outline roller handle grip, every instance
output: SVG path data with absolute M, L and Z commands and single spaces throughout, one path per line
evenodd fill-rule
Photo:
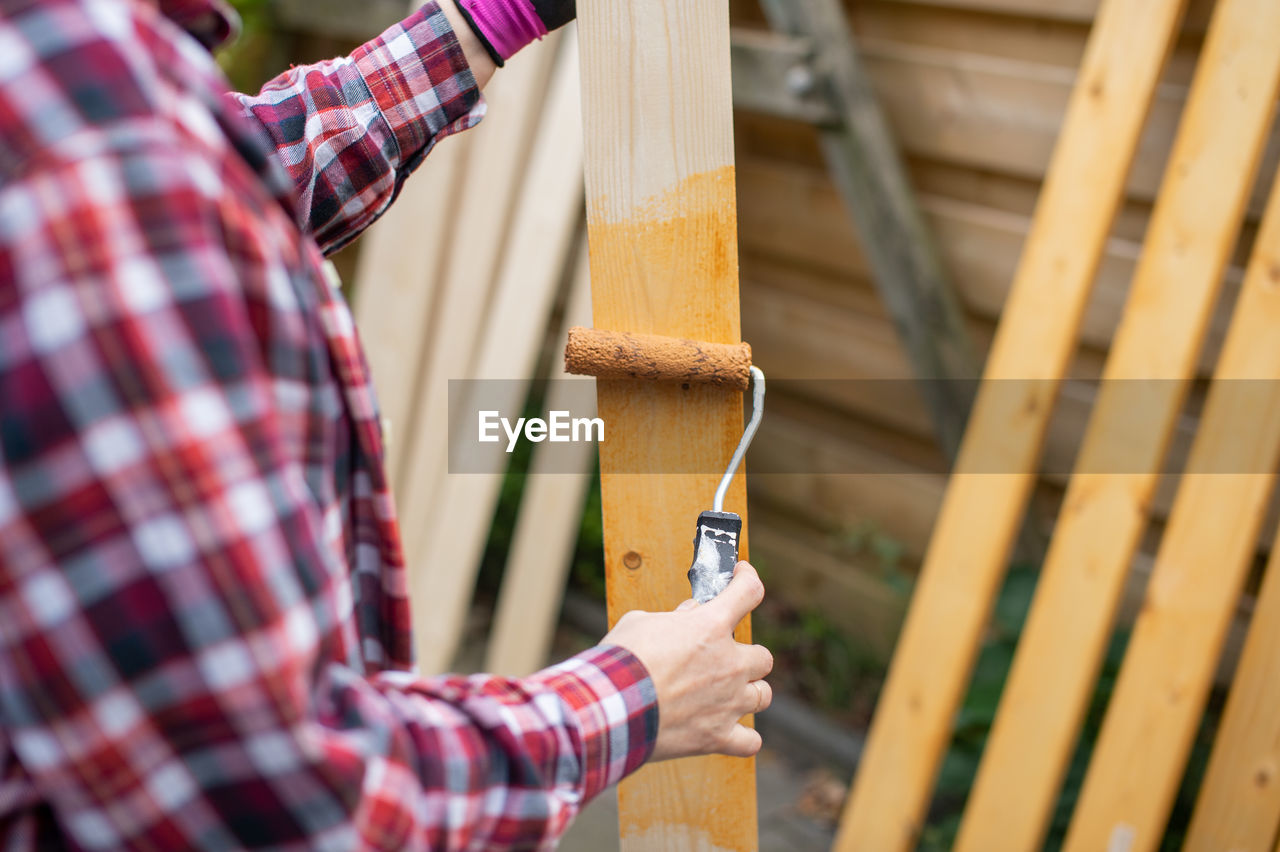
M 722 512 L 703 512 L 698 519 L 694 540 L 694 559 L 688 575 L 692 590 L 692 597 L 700 603 L 706 603 L 721 593 L 731 581 L 738 559 L 742 520 L 738 514 Z

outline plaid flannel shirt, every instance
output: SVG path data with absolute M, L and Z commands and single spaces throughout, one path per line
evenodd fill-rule
M 322 274 L 323 253 L 352 239 L 388 206 L 402 181 L 438 139 L 478 122 L 483 103 L 446 18 L 433 3 L 346 58 L 292 70 L 253 96 L 229 96 L 203 42 L 215 41 L 230 29 L 211 0 L 0 0 L 0 844 L 6 849 L 549 849 L 585 801 L 645 762 L 656 734 L 657 710 L 651 682 L 637 659 L 619 648 L 599 648 L 526 679 L 412 676 L 405 572 L 369 379 L 347 306 Z

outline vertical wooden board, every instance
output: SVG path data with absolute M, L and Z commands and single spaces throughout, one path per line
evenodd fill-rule
M 1277 185 L 1245 282 L 1193 449 L 1104 723 L 1064 849 L 1071 850 L 1106 848 L 1124 838 L 1127 850 L 1152 850 L 1158 847 L 1228 628 L 1252 557 L 1280 451 L 1280 360 L 1280 303 L 1275 246 L 1280 242 L 1280 189 Z M 1256 38 L 1258 60 L 1280 35 L 1280 9 L 1267 14 L 1250 0 L 1227 0 L 1218 13 L 1225 16 L 1234 9 Z M 1253 68 L 1259 78 L 1267 72 L 1238 54 L 1235 63 L 1209 52 L 1217 67 Z M 1260 92 L 1269 108 L 1275 97 L 1275 86 Z M 1212 836 L 1212 848 L 1243 848 L 1223 845 L 1224 837 Z M 1280 78 L 1280 59 L 1273 59 L 1275 76 Z M 1256 43 L 1251 38 L 1234 40 L 1235 45 Z M 1255 696 L 1246 684 L 1246 701 Z M 1215 18 L 1210 39 L 1221 22 Z M 1275 703 L 1262 712 L 1276 713 Z
M 447 470 L 448 381 L 471 377 L 495 280 L 502 263 L 512 215 L 529 153 L 529 140 L 535 137 L 551 71 L 560 47 L 558 34 L 514 57 L 484 90 L 490 113 L 480 125 L 457 141 L 472 149 L 460 179 L 465 191 L 456 206 L 435 207 L 456 219 L 451 240 L 445 247 L 434 322 L 429 330 L 419 329 L 425 352 L 413 392 L 409 421 L 395 429 L 394 443 L 401 451 L 400 485 L 397 489 L 406 553 L 420 553 L 428 546 L 430 525 L 426 521 L 436 515 L 441 482 Z M 417 245 L 407 236 L 406 245 Z
M 433 302 L 453 228 L 452 201 L 456 198 L 468 148 L 465 139 L 445 139 L 405 186 L 396 204 L 365 234 L 355 280 L 354 315 L 378 393 L 381 415 L 389 425 L 387 469 L 398 494 L 402 494 L 399 470 L 406 455 L 399 431 L 407 435 L 416 396 L 418 371 L 428 354 Z
M 666 0 L 640 5 L 623 0 L 586 0 L 580 3 L 589 226 L 594 317 L 597 328 L 663 334 L 724 343 L 739 341 L 736 219 L 727 4 L 716 0 Z M 598 381 L 599 410 L 608 430 L 601 457 L 609 610 L 612 621 L 631 609 L 670 609 L 689 597 L 688 572 L 696 516 L 709 508 L 719 475 L 742 433 L 742 395 L 706 387 Z M 649 766 L 621 785 L 619 793 L 622 848 L 628 852 L 754 850 L 757 844 L 754 761 L 710 756 Z M 746 515 L 744 476 L 736 477 L 725 508 Z M 637 570 L 624 567 L 624 555 L 635 553 L 641 560 Z M 735 635 L 749 639 L 749 621 Z
M 1225 849 L 1241 852 L 1270 852 L 1280 826 L 1280 641 L 1280 541 L 1272 552 L 1245 644 L 1184 845 L 1184 852 L 1218 852 Z
M 1033 849 L 1043 840 L 1108 641 L 1129 568 L 1147 522 L 1164 455 L 1180 411 L 1254 181 L 1280 81 L 1280 59 L 1269 38 L 1280 38 L 1280 14 L 1271 0 L 1222 0 L 1210 32 L 1129 298 L 1063 508 L 957 841 L 956 852 L 980 852 L 1001 844 Z M 1277 336 L 1258 324 L 1259 293 L 1247 292 L 1237 311 L 1215 376 L 1227 381 L 1264 375 L 1276 359 L 1253 339 L 1259 334 Z M 1240 450 L 1257 420 L 1211 429 L 1218 414 L 1206 411 L 1191 463 L 1213 467 Z M 1186 480 L 1182 501 L 1194 500 L 1197 486 L 1225 486 L 1215 496 L 1242 525 L 1260 522 L 1263 505 L 1254 489 L 1233 490 L 1225 480 Z M 1265 471 L 1270 446 L 1261 448 L 1251 470 Z M 1219 407 L 1236 402 L 1231 396 L 1217 395 Z M 1256 528 L 1240 554 L 1251 552 Z
M 1065 374 L 1092 284 L 1163 63 L 1175 36 L 1183 5 L 1179 0 L 1106 0 L 1100 10 L 999 330 L 992 347 L 977 400 L 873 724 L 848 806 L 834 846 L 843 852 L 893 852 L 914 847 L 999 582 L 1035 478 L 1036 465 L 1053 406 L 1056 381 Z
M 590 482 L 594 445 L 581 441 L 556 454 L 557 468 L 551 469 L 546 445 L 535 448 L 498 600 L 491 638 L 484 670 L 500 674 L 526 675 L 546 664 L 582 517 L 584 503 Z M 591 311 L 588 261 L 585 250 L 578 258 L 556 352 L 563 352 L 569 327 L 589 325 Z M 592 382 L 588 379 L 568 376 L 559 362 L 551 369 L 552 384 L 545 407 L 548 411 L 572 410 L 575 417 L 592 417 L 595 413 L 570 407 L 581 391 L 571 386 Z
M 520 412 L 570 250 L 575 227 L 579 224 L 582 198 L 582 131 L 580 123 L 577 53 L 569 30 L 552 81 L 542 121 L 525 175 L 491 309 L 478 340 L 474 379 L 499 382 L 498 391 L 484 396 L 484 403 L 504 412 Z M 421 522 L 427 531 L 419 550 L 409 551 L 418 663 L 424 673 L 440 673 L 452 663 L 465 622 L 484 545 L 501 487 L 503 473 L 448 474 L 442 481 L 433 513 Z M 481 407 L 475 386 L 463 390 L 462 412 L 475 412 Z

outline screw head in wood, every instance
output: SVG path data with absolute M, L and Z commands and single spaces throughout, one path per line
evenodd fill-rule
M 630 551 L 623 556 L 623 563 L 626 568 L 630 570 L 636 570 L 640 568 L 642 564 L 642 558 L 638 552 Z

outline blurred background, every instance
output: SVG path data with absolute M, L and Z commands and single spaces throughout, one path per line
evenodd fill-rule
M 755 636 L 775 653 L 777 706 L 758 720 L 768 742 L 760 767 L 762 849 L 827 849 L 946 485 L 964 408 L 1003 307 L 1098 5 L 1096 0 L 843 0 L 846 31 L 807 40 L 776 32 L 755 0 L 732 0 L 743 333 L 772 382 L 764 422 L 748 459 L 751 554 L 771 594 L 754 621 Z M 581 200 L 568 213 L 539 209 L 527 183 L 503 194 L 481 186 L 465 145 L 502 146 L 514 181 L 546 135 L 571 132 L 538 119 L 552 108 L 572 46 L 567 35 L 502 74 L 528 81 L 491 94 L 491 117 L 476 131 L 444 142 L 411 183 L 424 198 L 450 197 L 454 210 L 495 224 L 497 257 L 477 268 L 450 254 L 454 245 L 419 246 L 421 271 L 396 252 L 422 224 L 406 190 L 399 219 L 390 215 L 334 259 L 356 308 L 391 423 L 397 486 L 405 527 L 427 527 L 420 508 L 459 498 L 441 461 L 418 458 L 448 439 L 421 415 L 443 391 L 431 381 L 470 378 L 486 352 L 484 318 L 451 319 L 449 287 L 474 267 L 473 299 L 502 299 L 502 278 L 524 271 L 500 255 L 531 210 L 556 227 L 545 269 L 546 291 L 528 312 L 528 378 L 558 378 L 558 345 L 565 322 L 582 313 Z M 1112 336 L 1116 328 L 1213 4 L 1193 0 L 1162 80 L 1097 279 L 1074 364 L 1056 413 L 1030 515 L 960 716 L 920 848 L 948 850 L 992 719 Z M 593 459 L 582 457 L 577 473 L 529 474 L 537 462 L 525 441 L 504 476 L 490 480 L 471 550 L 449 551 L 450 571 L 465 557 L 476 563 L 474 595 L 465 569 L 466 614 L 449 668 L 480 670 L 496 665 L 491 640 L 521 534 L 558 564 L 534 583 L 549 586 L 547 626 L 515 634 L 526 655 L 551 660 L 592 644 L 605 629 L 601 506 Z M 283 68 L 344 54 L 402 15 L 403 1 L 237 0 L 246 34 L 219 58 L 235 87 L 251 91 Z M 877 217 L 848 175 L 861 167 L 892 198 L 899 192 L 918 211 L 918 260 L 936 274 L 935 289 L 904 305 L 892 270 L 866 250 L 867 219 Z M 1142 555 L 1134 562 L 1122 613 L 1046 848 L 1058 848 L 1146 581 L 1177 481 L 1171 475 L 1159 490 Z M 864 83 L 886 121 L 867 138 L 833 120 L 819 74 L 841 49 L 856 53 Z M 1273 132 L 1200 365 L 1201 380 L 1215 360 L 1280 150 Z M 1219 679 L 1163 847 L 1179 848 L 1225 691 Z M 605 801 L 586 816 L 565 849 L 616 849 L 616 828 Z M 449 370 L 431 369 L 430 339 L 451 334 L 473 348 Z M 1199 383 L 1178 428 L 1170 469 L 1181 467 L 1204 397 Z M 1230 672 L 1268 547 L 1261 548 L 1222 667 Z M 482 138 L 502 109 L 526 109 L 536 107 Z M 547 385 L 530 384 L 526 410 L 543 411 Z M 525 534 L 518 529 L 530 506 L 543 507 Z M 1271 542 L 1277 522 L 1273 505 L 1261 541 Z M 430 540 L 409 550 L 432 563 Z M 528 498 L 535 480 L 551 490 Z

